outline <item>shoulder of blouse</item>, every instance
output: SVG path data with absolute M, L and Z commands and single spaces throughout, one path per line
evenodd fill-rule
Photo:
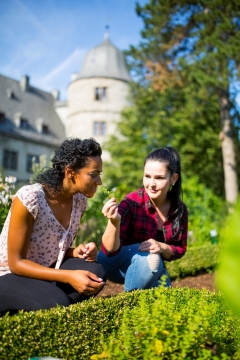
M 76 193 L 78 194 L 74 194 L 74 198 L 78 201 L 83 201 L 87 202 L 87 197 L 81 193 Z
M 15 196 L 23 196 L 25 195 L 29 197 L 29 196 L 33 195 L 44 196 L 45 198 L 45 194 L 42 185 L 38 183 L 34 183 L 36 184 L 31 184 L 22 186 L 15 194 L 13 197 L 14 200 Z

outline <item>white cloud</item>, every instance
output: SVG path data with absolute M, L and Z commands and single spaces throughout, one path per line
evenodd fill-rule
M 18 80 L 25 74 L 30 75 L 30 84 L 49 92 L 54 88 L 59 89 L 62 96 L 66 94 L 66 90 L 73 72 L 79 71 L 86 51 L 101 42 L 107 17 L 111 26 L 110 33 L 110 39 L 119 49 L 127 49 L 129 43 L 136 44 L 136 22 L 133 7 L 134 0 L 112 0 L 84 2 L 77 0 L 72 0 L 68 2 L 56 0 L 33 1 L 29 0 L 9 0 L 5 2 L 0 0 L 0 46 L 1 50 L 0 63 L 0 73 Z M 129 13 L 128 19 L 123 26 L 123 16 Z
M 82 62 L 85 54 L 87 50 L 76 48 L 68 57 L 44 76 L 40 78 L 41 77 L 33 77 L 31 82 L 36 86 L 50 92 L 54 88 L 58 88 L 62 96 L 60 97 L 66 98 L 66 88 L 70 80 L 71 74 L 76 71 L 79 71 Z
M 76 63 L 76 61 L 80 63 L 86 51 L 78 48 L 76 48 L 73 52 L 73 53 L 68 56 L 64 61 L 52 70 L 51 71 L 51 72 L 44 76 L 41 80 L 43 83 L 47 83 L 51 82 L 63 72 L 67 69 L 69 69 L 75 65 Z M 72 69 L 72 73 L 74 70 L 76 69 Z

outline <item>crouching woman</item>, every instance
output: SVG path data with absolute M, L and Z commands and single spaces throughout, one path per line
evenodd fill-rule
M 102 164 L 101 155 L 102 151 L 100 145 L 93 139 L 67 139 L 61 145 L 52 158 L 53 167 L 38 173 L 35 184 L 23 186 L 15 195 L 7 218 L 0 236 L 0 311 L 2 315 L 8 311 L 13 313 L 19 310 L 31 310 L 48 309 L 60 305 L 66 306 L 86 299 L 98 293 L 104 285 L 106 280 L 106 273 L 102 266 L 96 262 L 97 249 L 95 243 L 81 244 L 74 248 L 73 241 L 77 232 L 81 218 L 87 206 L 87 199 L 93 197 L 101 181 Z
M 112 282 L 124 284 L 124 291 L 130 291 L 136 289 L 146 289 L 159 286 L 160 280 L 165 274 L 165 286 L 172 285 L 163 261 L 172 261 L 180 258 L 186 253 L 188 224 L 188 213 L 185 204 L 180 200 L 181 190 L 181 167 L 179 154 L 173 148 L 165 147 L 154 151 L 147 156 L 144 163 L 143 187 L 125 196 L 118 208 L 113 206 L 115 199 L 106 203 L 103 209 L 104 215 L 109 218 L 107 227 L 103 237 L 102 248 L 97 257 L 97 261 L 102 264 L 106 271 L 108 279 Z

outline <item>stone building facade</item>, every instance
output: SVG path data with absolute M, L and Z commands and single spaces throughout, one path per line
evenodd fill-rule
M 68 87 L 68 99 L 67 103 L 56 102 L 56 110 L 63 122 L 65 126 L 67 136 L 75 136 L 81 138 L 85 138 L 94 137 L 101 145 L 107 140 L 109 135 L 116 133 L 116 124 L 120 119 L 122 110 L 125 106 L 129 105 L 128 96 L 130 76 L 127 70 L 124 57 L 121 51 L 114 46 L 109 40 L 106 34 L 103 42 L 89 51 L 86 56 L 80 72 L 72 75 L 72 80 Z M 103 160 L 109 160 L 109 155 L 104 150 L 103 155 Z
M 57 90 L 53 90 L 51 94 L 30 85 L 29 77 L 25 75 L 19 81 L 0 75 L 0 168 L 4 170 L 5 176 L 16 176 L 19 183 L 27 183 L 32 175 L 31 167 L 33 156 L 37 162 L 42 154 L 48 158 L 66 137 L 78 137 L 82 139 L 92 137 L 96 139 L 101 145 L 108 139 L 109 135 L 116 133 L 116 123 L 120 120 L 122 108 L 129 105 L 128 96 L 130 77 L 126 67 L 125 59 L 123 53 L 110 42 L 106 33 L 104 41 L 89 51 L 86 56 L 80 72 L 73 74 L 68 89 L 68 100 L 59 102 L 59 95 Z M 103 160 L 109 160 L 109 154 L 103 150 Z
M 47 159 L 66 137 L 64 126 L 54 109 L 55 100 L 54 95 L 31 86 L 28 76 L 23 76 L 20 82 L 0 74 L 0 169 L 3 170 L 5 176 L 16 176 L 19 184 L 27 183 L 32 175 L 32 161 L 34 156 L 36 163 L 44 153 Z

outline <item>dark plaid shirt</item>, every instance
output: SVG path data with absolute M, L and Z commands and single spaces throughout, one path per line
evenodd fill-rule
M 119 212 L 121 216 L 120 236 L 121 244 L 120 248 L 123 246 L 142 242 L 152 238 L 156 240 L 157 238 L 158 222 L 156 209 L 155 209 L 143 187 L 136 191 L 126 195 L 119 205 Z M 173 221 L 177 214 L 177 208 L 172 204 L 163 226 L 163 232 L 165 243 L 170 245 L 173 254 L 169 260 L 171 261 L 182 257 L 186 253 L 188 225 L 188 212 L 185 204 L 181 203 L 183 213 L 179 222 L 180 228 L 176 235 L 173 234 Z M 108 256 L 115 256 L 121 249 L 109 254 L 102 243 L 102 251 Z

